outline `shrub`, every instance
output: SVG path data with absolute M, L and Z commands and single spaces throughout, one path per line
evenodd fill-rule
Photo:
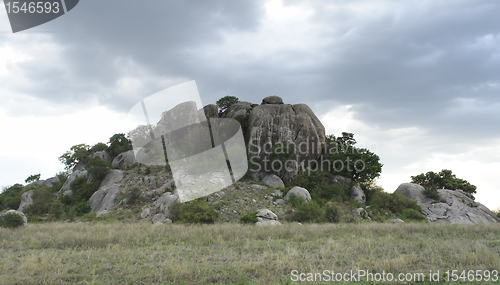
M 176 201 L 170 208 L 170 213 L 169 217 L 173 222 L 180 221 L 180 216 L 182 205 L 181 203 Z
M 79 177 L 72 181 L 70 185 L 70 189 L 72 189 L 74 193 L 72 199 L 72 203 L 76 205 L 77 204 L 83 201 L 88 201 L 93 194 L 98 190 L 98 181 L 92 182 L 87 182 L 87 178 L 85 177 Z
M 16 184 L 6 189 L 0 194 L 0 210 L 7 209 L 18 209 L 21 199 L 21 195 L 24 189 L 24 187 L 20 184 Z
M 417 205 L 416 201 L 412 201 L 408 198 L 398 192 L 395 192 L 391 194 L 384 192 L 377 192 L 372 195 L 370 205 L 374 206 L 372 207 L 388 210 L 394 214 L 402 214 L 404 210 L 410 208 L 415 210 L 419 212 L 422 209 Z
M 49 212 L 48 213 L 51 218 L 51 219 L 56 220 L 61 218 L 61 217 L 64 213 L 65 208 L 63 203 L 58 199 L 54 199 L 50 206 Z
M 96 144 L 90 148 L 89 152 L 92 153 L 98 152 L 100 151 L 104 151 L 108 146 L 105 144 L 101 142 L 100 142 Z
M 437 201 L 441 198 L 440 197 L 436 186 L 426 186 L 424 191 L 423 192 L 424 195 L 429 198 Z
M 418 211 L 414 209 L 410 208 L 403 210 L 402 215 L 403 217 L 409 220 L 422 221 L 427 219 L 425 216 Z
M 56 200 L 53 193 L 49 190 L 51 189 L 46 187 L 41 187 L 33 191 L 32 197 L 33 203 L 30 205 L 23 211 L 26 216 L 30 218 L 35 219 L 42 217 L 49 213 L 49 211 L 54 200 Z
M 292 217 L 293 220 L 299 222 L 308 222 L 315 223 L 313 222 L 319 223 L 324 221 L 324 211 L 315 201 L 311 201 L 309 202 L 302 202 L 297 208 Z
M 336 223 L 340 222 L 341 212 L 340 206 L 336 203 L 332 202 L 328 202 L 325 206 L 324 208 L 325 214 L 325 220 L 328 222 L 332 223 Z
M 141 193 L 141 190 L 137 187 L 133 187 L 129 189 L 127 195 L 127 204 L 130 205 L 134 204 L 140 197 Z
M 247 224 L 256 224 L 254 223 L 258 222 L 257 215 L 256 217 L 257 212 L 250 212 L 240 217 L 240 223 Z
M 1 217 L 0 224 L 2 227 L 9 228 L 15 228 L 20 227 L 24 225 L 24 221 L 22 217 L 22 216 L 19 215 L 14 213 L 10 213 L 6 214 Z
M 184 223 L 195 224 L 213 224 L 220 215 L 215 210 L 210 207 L 204 202 L 200 200 L 196 200 L 183 204 L 180 210 L 180 221 Z
M 457 178 L 455 174 L 453 174 L 451 170 L 444 169 L 437 173 L 430 171 L 424 174 L 424 173 L 415 176 L 411 176 L 412 181 L 410 182 L 419 184 L 425 188 L 430 187 L 435 187 L 437 188 L 455 190 L 460 189 L 468 193 L 472 194 L 476 193 L 476 186 L 471 184 L 467 181 L 463 179 Z
M 111 164 L 108 162 L 103 160 L 98 156 L 96 156 L 89 161 L 85 168 L 87 169 L 88 173 L 92 175 L 95 180 L 102 180 L 106 175 L 106 174 L 111 167 Z
M 81 144 L 73 146 L 72 146 L 69 151 L 68 151 L 61 156 L 59 158 L 60 162 L 64 164 L 66 169 L 66 170 L 70 170 L 80 162 L 84 163 L 84 164 L 88 162 L 89 156 L 89 152 L 90 146 L 89 146 L 85 144 Z

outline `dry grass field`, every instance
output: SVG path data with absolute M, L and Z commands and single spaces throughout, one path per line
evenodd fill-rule
M 0 229 L 0 284 L 249 284 L 293 284 L 291 270 L 304 273 L 325 271 L 344 272 L 364 270 L 374 273 L 426 273 L 440 271 L 441 282 L 406 282 L 406 284 L 442 284 L 446 270 L 500 270 L 500 225 L 459 225 L 419 223 L 394 224 L 378 223 L 348 224 L 286 224 L 274 227 L 259 227 L 235 224 L 195 225 L 167 225 L 153 226 L 148 223 L 94 222 L 90 223 L 55 223 L 31 224 L 24 228 L 12 230 Z M 402 284 L 397 282 L 371 282 L 363 281 L 344 284 Z M 500 284 L 490 280 L 475 283 L 480 284 Z M 322 280 L 326 284 L 343 282 L 326 282 Z M 455 283 L 474 283 L 468 281 Z

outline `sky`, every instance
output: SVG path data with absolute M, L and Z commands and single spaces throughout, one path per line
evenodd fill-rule
M 379 155 L 384 166 L 378 182 L 387 192 L 393 192 L 401 183 L 410 182 L 412 175 L 446 169 L 477 186 L 476 200 L 492 209 L 500 208 L 500 194 L 496 177 L 500 166 L 500 2 L 475 0 L 439 1 L 332 1 L 326 0 L 176 1 L 152 0 L 143 2 L 116 0 L 83 0 L 68 14 L 42 25 L 13 35 L 5 9 L 0 9 L 0 187 L 21 183 L 30 175 L 40 173 L 45 180 L 64 168 L 57 158 L 75 144 L 105 142 L 115 133 L 128 133 L 126 118 L 130 108 L 142 99 L 168 87 L 195 79 L 203 104 L 209 104 L 226 95 L 236 96 L 241 100 L 259 103 L 268 95 L 281 96 L 286 104 L 304 103 L 309 105 L 323 123 L 328 134 L 340 135 L 345 131 L 354 133 L 359 146 L 366 147 Z

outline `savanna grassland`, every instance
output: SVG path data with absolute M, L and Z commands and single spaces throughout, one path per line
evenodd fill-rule
M 428 279 L 429 270 L 440 271 L 440 279 L 445 279 L 445 270 L 500 270 L 500 224 L 457 225 L 421 223 L 390 224 L 386 223 L 338 224 L 308 224 L 286 223 L 281 226 L 261 227 L 228 223 L 211 225 L 152 225 L 148 223 L 114 222 L 30 224 L 26 227 L 12 230 L 0 228 L 0 284 L 256 284 L 292 284 L 292 270 L 305 273 L 329 271 L 342 272 L 365 270 L 374 273 L 424 273 Z M 386 284 L 382 282 L 365 282 L 349 282 L 348 284 Z M 440 284 L 444 282 L 408 282 L 405 284 Z M 475 283 L 480 284 L 500 284 L 489 280 Z M 388 284 L 401 284 L 396 281 Z

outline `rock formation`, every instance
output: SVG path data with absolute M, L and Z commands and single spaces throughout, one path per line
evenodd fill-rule
M 281 225 L 276 214 L 275 214 L 271 211 L 267 209 L 262 209 L 258 211 L 256 215 L 258 220 L 256 223 L 257 226 L 279 225 Z
M 495 214 L 482 204 L 475 202 L 472 195 L 461 190 L 457 190 L 439 189 L 438 192 L 440 197 L 440 201 L 435 201 L 425 196 L 423 187 L 417 184 L 409 183 L 403 183 L 398 187 L 396 191 L 411 199 L 421 206 L 421 212 L 428 217 L 429 222 L 463 223 L 495 223 L 500 222 L 500 220 Z
M 20 205 L 17 211 L 21 212 L 30 205 L 33 204 L 33 201 L 31 197 L 33 193 L 34 190 L 31 190 L 26 192 L 21 195 L 21 200 Z
M 297 186 L 289 190 L 284 199 L 287 200 L 291 199 L 292 195 L 294 195 L 299 199 L 306 200 L 304 201 L 308 202 L 312 199 L 311 198 L 309 191 L 307 189 Z
M 98 213 L 109 210 L 116 202 L 116 198 L 118 197 L 119 191 L 121 184 L 117 183 L 123 179 L 124 175 L 124 171 L 115 169 L 108 171 L 104 179 L 101 183 L 99 189 L 93 194 L 89 200 L 91 204 L 91 211 Z

